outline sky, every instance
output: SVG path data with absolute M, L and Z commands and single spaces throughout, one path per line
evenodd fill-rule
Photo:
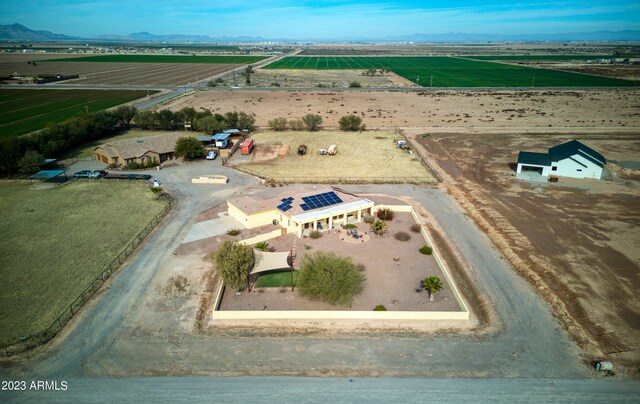
M 564 1 L 497 1 L 487 0 L 465 1 L 436 1 L 334 0 L 300 1 L 280 0 L 269 1 L 250 0 L 86 0 L 21 0 L 5 3 L 0 14 L 0 24 L 20 23 L 30 28 L 86 38 L 109 34 L 122 35 L 144 31 L 156 34 L 191 34 L 228 37 L 245 36 L 279 39 L 313 39 L 320 40 L 375 39 L 404 36 L 415 34 L 472 33 L 505 35 L 518 34 L 580 33 L 602 31 L 640 30 L 640 1 Z

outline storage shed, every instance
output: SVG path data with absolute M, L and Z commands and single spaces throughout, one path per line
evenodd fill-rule
M 215 143 L 215 146 L 219 148 L 227 148 L 229 144 L 229 140 L 230 134 L 226 133 L 218 133 L 213 136 L 212 139 Z

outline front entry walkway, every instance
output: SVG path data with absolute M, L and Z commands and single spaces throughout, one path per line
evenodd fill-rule
M 225 234 L 228 230 L 236 228 L 239 229 L 246 228 L 242 223 L 224 213 L 221 213 L 219 218 L 205 221 L 194 224 L 182 243 L 187 243 L 200 240 L 219 235 Z

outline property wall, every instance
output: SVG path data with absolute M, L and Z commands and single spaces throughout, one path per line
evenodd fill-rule
M 575 160 L 568 158 L 553 163 L 553 165 L 558 167 L 557 171 L 552 171 L 552 173 L 558 176 L 583 179 L 581 178 L 589 178 L 600 179 L 602 174 L 602 168 L 579 155 L 575 155 L 571 157 Z
M 248 239 L 240 240 L 239 242 L 244 244 L 247 245 L 252 245 L 260 242 L 269 240 L 278 237 L 282 235 L 282 232 L 280 228 L 277 229 L 270 232 L 258 235 L 254 237 Z

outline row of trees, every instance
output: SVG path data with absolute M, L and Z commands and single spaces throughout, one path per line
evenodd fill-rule
M 308 131 L 317 131 L 321 128 L 322 120 L 322 116 L 315 114 L 306 114 L 303 118 L 299 119 L 288 120 L 282 117 L 278 117 L 268 121 L 268 125 L 271 130 L 278 131 L 284 131 L 288 128 L 297 131 L 307 130 Z M 361 131 L 365 130 L 365 126 L 359 116 L 351 114 L 342 117 L 339 121 L 340 129 L 346 131 Z
M 31 174 L 38 171 L 38 167 L 44 156 L 57 156 L 73 148 L 83 144 L 109 135 L 121 130 L 128 129 L 137 111 L 134 107 L 122 106 L 110 111 L 102 111 L 82 114 L 68 119 L 63 122 L 47 124 L 41 131 L 25 136 L 0 139 L 0 171 L 9 175 L 19 172 L 23 174 Z
M 197 111 L 191 107 L 186 107 L 176 112 L 167 109 L 156 111 L 149 110 L 140 112 L 134 117 L 134 123 L 142 129 L 155 130 L 172 130 L 183 129 L 185 124 L 190 125 L 193 130 L 212 134 L 229 128 L 254 130 L 255 119 L 253 115 L 242 112 L 228 112 L 223 115 L 218 113 L 213 114 L 210 110 L 205 109 L 201 111 Z

